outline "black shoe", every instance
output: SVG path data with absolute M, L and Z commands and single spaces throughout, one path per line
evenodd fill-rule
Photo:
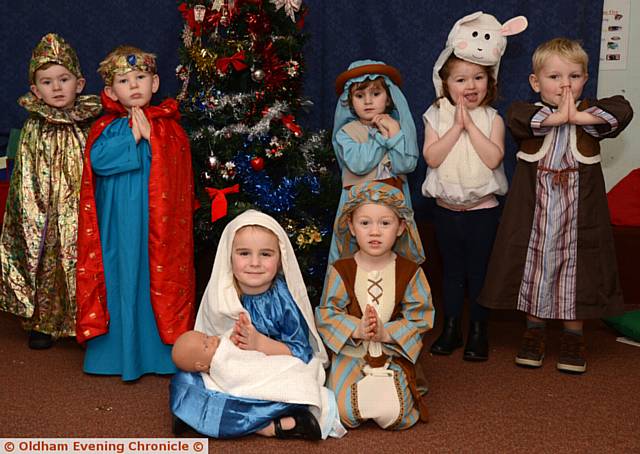
M 282 417 L 274 421 L 275 433 L 276 437 L 282 439 L 294 439 L 317 440 L 321 440 L 321 430 L 317 420 L 308 409 L 300 409 L 293 413 Z M 281 425 L 281 419 L 288 416 L 292 417 L 295 421 L 295 425 L 292 429 L 284 430 Z
M 449 355 L 456 349 L 462 346 L 463 341 L 460 328 L 460 319 L 457 317 L 452 317 L 448 318 L 445 318 L 443 331 L 436 341 L 431 346 L 431 353 L 439 355 Z
M 481 361 L 488 361 L 488 346 L 487 325 L 487 321 L 471 321 L 469 329 L 469 333 L 463 355 L 463 360 L 480 362 Z
M 172 415 L 172 432 L 174 436 L 178 437 L 189 431 L 196 431 L 192 428 L 182 420 L 174 415 Z
M 37 350 L 46 349 L 50 348 L 53 344 L 52 336 L 51 335 L 36 331 L 30 331 L 29 336 L 28 344 L 29 348 Z

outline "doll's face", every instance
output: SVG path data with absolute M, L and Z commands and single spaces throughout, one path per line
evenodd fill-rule
M 270 230 L 254 226 L 248 226 L 240 229 L 236 232 L 232 245 L 232 253 L 231 257 L 232 271 L 239 287 L 243 294 L 253 295 L 262 293 L 269 289 L 278 271 L 280 263 L 280 252 L 278 238 Z
M 401 220 L 393 210 L 386 205 L 369 203 L 359 206 L 353 213 L 348 223 L 351 234 L 355 237 L 359 247 L 360 252 L 373 257 L 380 257 L 390 254 L 397 238 L 404 232 L 405 224 L 404 220 Z
M 153 94 L 156 93 L 159 87 L 159 76 L 146 71 L 133 70 L 123 74 L 116 74 L 113 79 L 112 86 L 106 86 L 104 90 L 107 96 L 113 100 L 119 102 L 128 110 L 132 107 L 146 107 L 150 102 Z
M 375 81 L 361 88 L 358 87 L 353 90 L 350 97 L 353 109 L 362 123 L 366 124 L 370 124 L 373 119 L 376 115 L 385 113 L 388 109 L 390 102 L 389 97 L 381 81 Z
M 214 356 L 221 339 L 217 336 L 211 336 L 199 331 L 187 331 L 180 336 L 176 341 L 172 349 L 172 359 L 177 367 L 188 372 L 203 372 L 209 370 Z
M 40 69 L 35 72 L 35 82 L 30 88 L 34 95 L 49 106 L 61 109 L 67 109 L 73 106 L 77 95 L 83 90 L 85 83 L 84 78 L 78 78 L 65 67 L 61 65 L 54 64 L 45 69 Z
M 550 54 L 536 73 L 530 75 L 529 80 L 531 86 L 534 91 L 540 94 L 541 100 L 553 106 L 558 106 L 561 102 L 563 90 L 567 87 L 571 90 L 574 100 L 579 100 L 588 77 L 581 63 L 572 62 L 556 54 Z
M 461 60 L 457 60 L 451 64 L 448 76 L 444 82 L 452 101 L 456 105 L 462 101 L 467 109 L 474 109 L 482 104 L 488 92 L 488 80 L 487 67 Z

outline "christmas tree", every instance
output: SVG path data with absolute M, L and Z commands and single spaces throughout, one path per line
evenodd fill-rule
M 175 70 L 183 86 L 178 96 L 186 130 L 190 137 L 197 194 L 201 207 L 195 214 L 196 261 L 210 267 L 218 239 L 227 222 L 244 210 L 253 208 L 271 215 L 284 227 L 292 242 L 313 303 L 319 300 L 340 186 L 335 160 L 326 131 L 307 132 L 298 124 L 297 117 L 308 103 L 301 95 L 304 68 L 303 47 L 305 37 L 301 30 L 306 9 L 299 0 L 203 0 L 181 2 L 178 7 L 185 21 L 182 32 L 181 63 Z

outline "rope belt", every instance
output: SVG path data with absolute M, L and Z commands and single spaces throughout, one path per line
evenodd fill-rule
M 544 172 L 548 172 L 553 173 L 552 181 L 553 185 L 557 185 L 566 186 L 568 183 L 569 174 L 573 172 L 578 172 L 579 168 L 575 167 L 568 168 L 557 170 L 559 169 L 555 169 L 547 168 L 542 166 L 538 166 L 538 170 Z

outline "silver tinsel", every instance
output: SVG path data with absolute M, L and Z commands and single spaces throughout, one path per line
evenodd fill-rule
M 220 129 L 216 130 L 214 126 L 209 126 L 193 133 L 192 138 L 198 139 L 203 137 L 205 128 L 214 138 L 225 137 L 230 134 L 243 134 L 248 136 L 249 140 L 264 135 L 269 131 L 271 121 L 280 117 L 288 108 L 288 104 L 277 100 L 268 110 L 266 114 L 255 125 L 251 127 L 243 123 L 237 123 L 226 126 Z
M 327 132 L 323 130 L 316 133 L 311 134 L 305 142 L 300 145 L 299 149 L 305 159 L 308 169 L 313 173 L 317 173 L 327 170 L 323 167 L 319 166 L 317 162 L 313 158 L 313 151 L 323 145 L 323 137 Z

